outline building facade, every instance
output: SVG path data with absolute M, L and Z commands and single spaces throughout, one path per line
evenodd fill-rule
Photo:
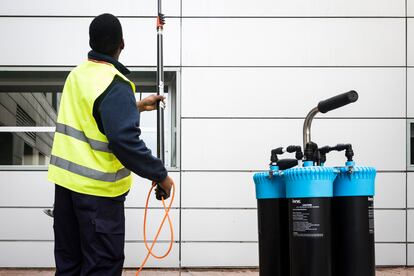
M 267 169 L 271 148 L 302 143 L 302 124 L 307 112 L 321 100 L 345 91 L 356 90 L 360 95 L 357 103 L 317 117 L 313 124 L 313 140 L 322 146 L 345 142 L 353 144 L 356 163 L 363 165 L 375 166 L 378 170 L 375 205 L 376 255 L 378 265 L 414 265 L 414 124 L 414 25 L 414 0 L 292 0 L 288 1 L 272 0 L 249 1 L 243 0 L 163 0 L 163 12 L 167 15 L 164 36 L 164 62 L 169 75 L 168 150 L 170 173 L 177 185 L 177 196 L 171 214 L 176 235 L 173 251 L 167 259 L 160 262 L 150 259 L 148 266 L 167 267 L 249 267 L 258 265 L 256 200 L 252 177 L 254 172 Z M 119 16 L 123 27 L 126 46 L 120 60 L 134 72 L 135 81 L 144 93 L 153 92 L 156 64 L 156 1 L 89 1 L 16 0 L 0 2 L 0 153 L 0 261 L 0 267 L 54 267 L 52 220 L 43 214 L 42 209 L 53 206 L 54 185 L 47 182 L 46 173 L 61 89 L 66 73 L 85 59 L 88 51 L 88 26 L 94 16 L 106 12 Z M 144 201 L 150 185 L 148 181 L 136 177 L 126 204 L 126 267 L 138 267 L 145 254 L 142 233 L 142 224 Z M 152 148 L 155 140 L 155 115 L 145 114 L 143 120 L 144 138 Z M 163 214 L 160 204 L 153 200 L 149 228 L 155 230 Z M 342 165 L 344 161 L 342 154 L 330 154 L 326 165 Z M 159 251 L 166 247 L 169 237 L 167 231 L 160 236 Z

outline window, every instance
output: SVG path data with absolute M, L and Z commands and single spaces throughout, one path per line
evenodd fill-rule
M 45 169 L 49 162 L 55 127 L 63 85 L 69 71 L 65 70 L 62 71 L 0 71 L 0 169 L 29 169 L 36 168 Z M 165 162 L 167 167 L 172 168 L 178 167 L 177 156 L 179 121 L 177 94 L 177 77 L 179 73 L 177 70 L 165 71 L 165 92 L 167 99 L 167 107 L 165 111 Z M 137 92 L 141 92 L 143 97 L 156 93 L 156 72 L 148 70 L 133 71 L 128 77 L 137 85 Z M 156 154 L 157 137 L 156 128 L 156 112 L 143 112 L 141 116 L 142 138 L 150 149 Z M 140 99 L 140 93 L 136 93 L 136 98 Z

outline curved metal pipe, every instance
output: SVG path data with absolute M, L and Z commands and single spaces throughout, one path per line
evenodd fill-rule
M 307 143 L 311 141 L 311 126 L 313 119 L 317 113 L 319 113 L 318 107 L 315 107 L 309 112 L 305 119 L 303 126 L 303 149 L 305 150 Z

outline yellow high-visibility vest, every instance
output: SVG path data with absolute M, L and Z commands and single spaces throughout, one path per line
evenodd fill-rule
M 132 85 L 132 91 L 135 93 L 135 85 L 130 81 L 110 63 L 88 60 L 73 69 L 66 80 L 62 94 L 48 173 L 48 180 L 73 191 L 85 194 L 108 197 L 113 197 L 123 194 L 130 189 L 132 181 L 131 172 L 124 167 L 108 147 L 107 137 L 99 130 L 93 115 L 93 108 L 95 100 L 107 89 L 117 75 Z

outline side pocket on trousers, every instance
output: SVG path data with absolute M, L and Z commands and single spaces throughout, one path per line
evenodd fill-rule
M 124 234 L 125 232 L 125 225 L 124 221 L 103 220 L 103 219 L 96 218 L 94 221 L 95 226 L 95 230 L 97 233 L 112 234 Z

